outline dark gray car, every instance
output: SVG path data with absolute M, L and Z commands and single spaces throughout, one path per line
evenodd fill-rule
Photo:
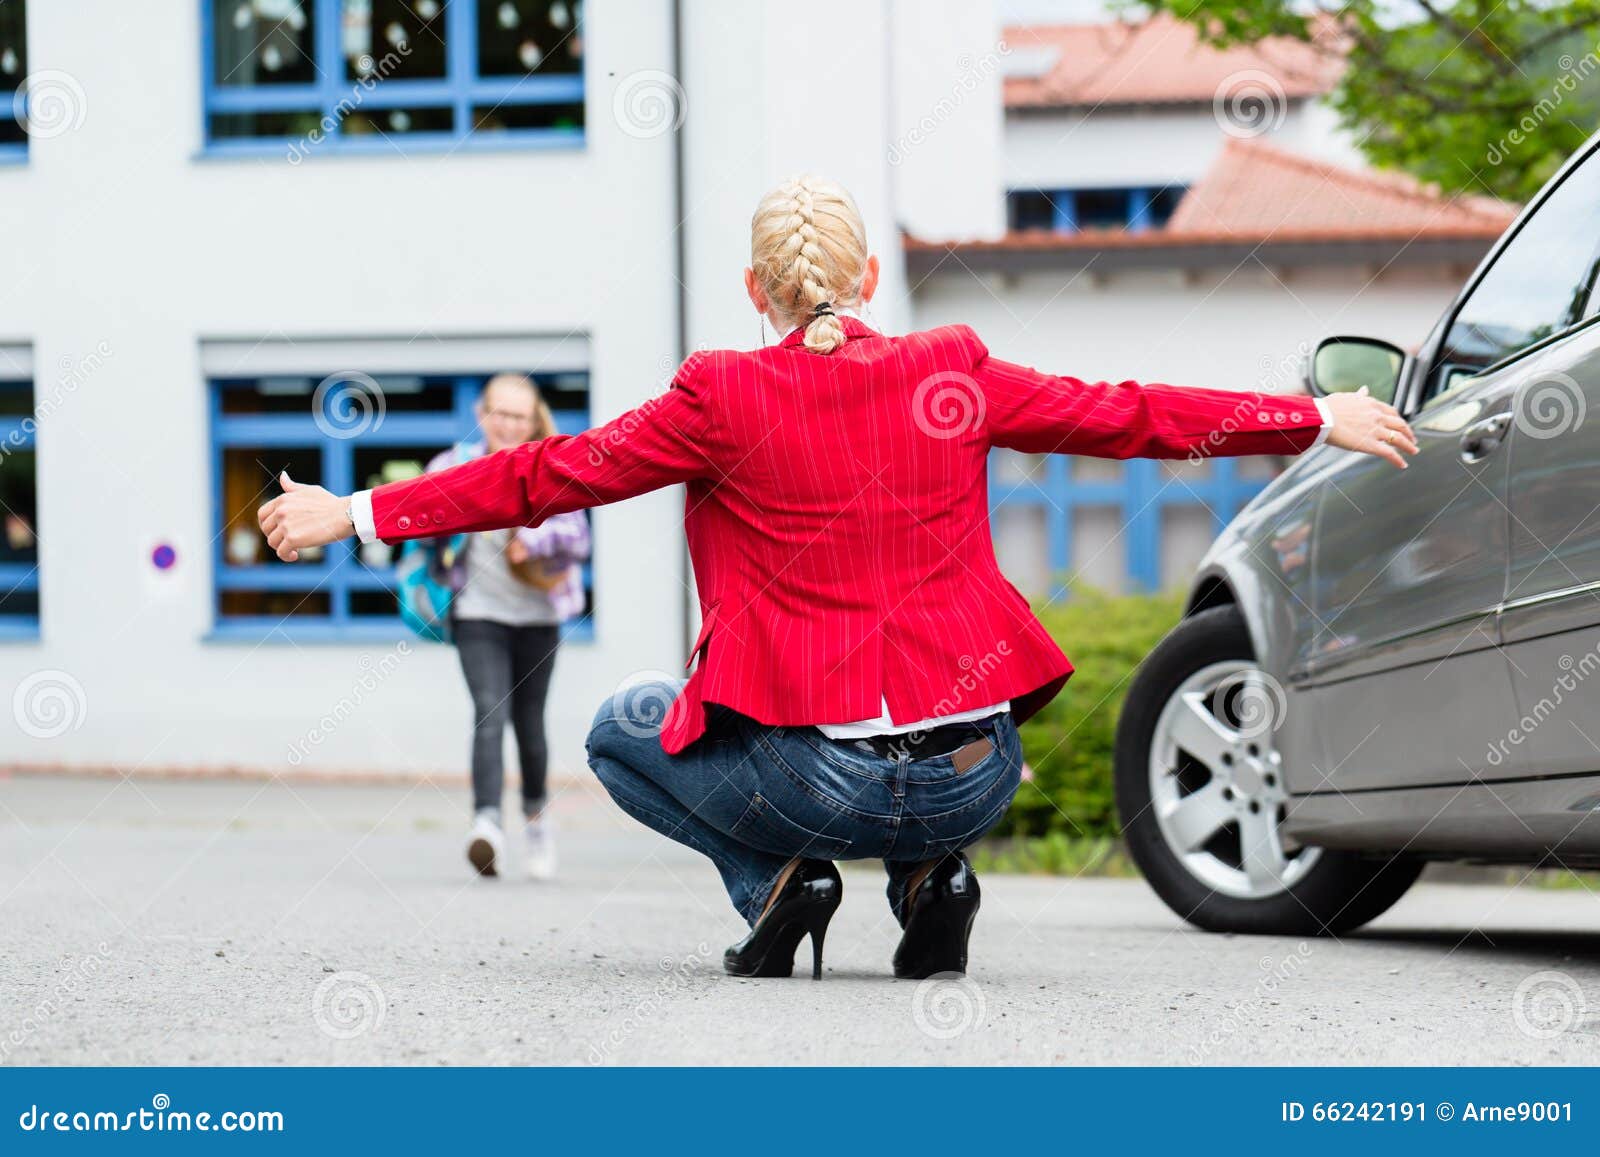
M 1600 137 L 1595 138 L 1550 182 L 1490 253 L 1415 356 L 1382 342 L 1344 336 L 1324 341 L 1310 360 L 1311 389 L 1324 394 L 1366 386 L 1409 419 L 1421 449 L 1402 473 L 1376 458 L 1324 446 L 1301 457 L 1238 516 L 1202 560 L 1184 620 L 1153 652 L 1134 679 L 1119 727 L 1116 768 L 1119 806 L 1131 852 L 1160 896 L 1184 918 L 1209 929 L 1296 934 L 1351 929 L 1398 901 L 1428 859 L 1581 867 L 1600 866 L 1600 332 Z

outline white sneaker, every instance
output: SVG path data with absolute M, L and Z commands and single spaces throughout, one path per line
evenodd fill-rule
M 486 815 L 478 815 L 469 834 L 467 857 L 479 874 L 488 877 L 497 877 L 497 864 L 504 854 L 505 846 L 505 836 L 499 825 Z
M 555 877 L 557 860 L 551 825 L 547 818 L 526 824 L 525 832 L 526 852 L 526 868 L 529 878 L 536 880 L 547 880 Z

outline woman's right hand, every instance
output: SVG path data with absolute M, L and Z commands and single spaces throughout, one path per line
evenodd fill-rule
M 1419 449 L 1412 429 L 1393 406 L 1370 396 L 1366 386 L 1353 393 L 1328 394 L 1324 399 L 1333 418 L 1333 425 L 1328 434 L 1327 443 L 1341 448 L 1382 457 L 1402 469 L 1408 468 L 1400 450 L 1415 456 Z

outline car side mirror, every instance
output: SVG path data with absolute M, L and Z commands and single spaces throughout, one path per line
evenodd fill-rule
M 1392 405 L 1396 396 L 1406 358 L 1404 351 L 1390 343 L 1371 338 L 1340 336 L 1326 339 L 1319 344 L 1309 362 L 1307 384 L 1311 393 L 1318 396 L 1355 391 L 1366 385 L 1371 396 Z

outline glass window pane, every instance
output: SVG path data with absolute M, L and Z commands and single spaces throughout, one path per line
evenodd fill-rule
M 314 62 L 314 6 L 310 0 L 212 0 L 214 84 L 225 87 L 300 84 L 315 84 L 320 78 Z
M 1120 228 L 1128 225 L 1131 195 L 1125 190 L 1087 190 L 1076 193 L 1076 218 L 1079 229 L 1093 229 Z
M 231 447 L 224 450 L 222 466 L 222 550 L 226 564 L 233 566 L 271 565 L 285 566 L 269 548 L 257 522 L 257 510 L 265 502 L 279 493 L 277 478 L 286 469 L 294 480 L 311 484 L 322 484 L 321 450 L 315 447 Z
M 369 489 L 382 484 L 416 477 L 423 473 L 429 461 L 447 447 L 444 443 L 421 446 L 409 446 L 355 447 L 352 477 L 357 488 Z
M 311 110 L 304 111 L 212 114 L 208 119 L 209 138 L 216 140 L 267 138 L 273 137 L 294 138 L 311 137 L 313 133 L 325 134 L 321 115 Z
M 1049 195 L 1045 192 L 1024 190 L 1011 193 L 1009 199 L 1010 217 L 1010 228 L 1014 230 L 1050 230 L 1054 228 L 1055 208 Z
M 33 413 L 34 408 L 32 383 L 28 382 L 0 382 L 0 417 L 15 418 L 28 416 Z
M 1516 235 L 1466 301 L 1451 324 L 1434 373 L 1430 394 L 1437 394 L 1448 380 L 1459 376 L 1460 370 L 1477 371 L 1504 359 L 1583 318 L 1583 305 L 1597 274 L 1596 254 L 1600 247 L 1600 155 L 1593 156 L 1567 178 Z
M 274 618 L 309 617 L 327 617 L 330 613 L 331 600 L 328 591 L 283 591 L 229 590 L 220 593 L 219 610 L 222 618 L 267 616 Z
M 447 66 L 445 0 L 344 0 L 341 38 L 346 80 L 391 78 L 424 79 L 445 77 Z
M 421 133 L 449 133 L 454 128 L 454 113 L 451 107 L 436 108 L 406 108 L 388 109 L 354 108 L 341 121 L 341 131 L 345 136 L 398 135 Z
M 491 77 L 579 73 L 582 61 L 581 4 L 574 0 L 478 0 L 478 69 L 481 76 Z
M 390 590 L 358 590 L 350 593 L 350 614 L 355 617 L 398 617 L 399 613 L 397 596 Z
M 1150 201 L 1150 222 L 1153 227 L 1160 227 L 1166 225 L 1172 217 L 1186 190 L 1181 186 L 1168 186 L 1155 191 Z
M 0 145 L 19 145 L 27 143 L 27 135 L 23 125 L 13 113 L 15 95 L 27 73 L 27 59 L 25 25 L 25 0 L 0 0 Z
M 40 611 L 40 597 L 38 591 L 9 587 L 5 582 L 0 582 L 0 618 L 19 618 L 38 619 Z
M 37 541 L 37 505 L 35 479 L 35 453 L 30 450 L 16 450 L 0 455 L 0 524 L 4 525 L 0 538 L 0 563 L 36 564 L 38 558 Z
M 582 130 L 584 110 L 582 102 L 529 105 L 504 104 L 489 106 L 475 106 L 473 110 L 473 127 L 476 132 L 487 133 L 526 130 Z
M 6 96 L 9 111 L 9 94 L 14 93 L 27 73 L 27 56 L 25 26 L 26 0 L 0 0 L 0 95 Z

